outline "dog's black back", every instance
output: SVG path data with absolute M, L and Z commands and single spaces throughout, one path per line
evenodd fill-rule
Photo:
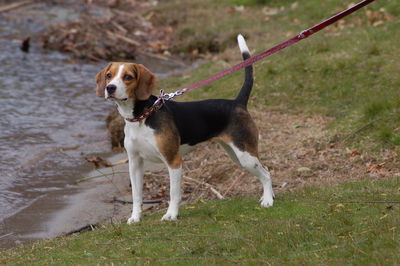
M 200 101 L 188 102 L 179 102 L 169 101 L 165 102 L 161 109 L 147 119 L 146 124 L 156 130 L 163 126 L 162 120 L 168 120 L 174 123 L 180 138 L 180 144 L 188 144 L 192 146 L 217 136 L 221 134 L 233 121 L 231 120 L 236 117 L 235 113 L 240 109 L 247 110 L 247 105 L 253 84 L 253 69 L 251 65 L 245 68 L 245 77 L 243 85 L 235 100 L 219 99 L 212 99 Z M 137 102 L 134 112 L 135 116 L 140 115 L 146 107 L 148 108 L 156 101 L 157 97 L 153 96 L 148 100 L 141 102 Z M 241 53 L 244 60 L 248 59 L 251 55 L 246 51 Z

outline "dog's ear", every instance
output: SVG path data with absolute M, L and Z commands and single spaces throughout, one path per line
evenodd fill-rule
M 107 71 L 109 70 L 112 64 L 113 63 L 109 63 L 106 67 L 96 74 L 96 86 L 97 84 L 96 96 L 100 97 L 104 97 L 105 95 L 106 78 L 105 76 Z
M 136 99 L 141 100 L 147 100 L 152 94 L 156 87 L 156 82 L 157 80 L 154 74 L 150 72 L 147 68 L 140 64 L 134 64 L 135 71 L 137 75 L 137 86 L 135 89 L 135 93 Z

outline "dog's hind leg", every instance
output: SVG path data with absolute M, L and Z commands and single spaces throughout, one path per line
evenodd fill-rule
M 257 156 L 252 155 L 246 151 L 242 151 L 232 143 L 227 143 L 223 145 L 226 150 L 230 149 L 232 153 L 234 153 L 240 165 L 244 168 L 249 172 L 257 177 L 261 181 L 263 188 L 263 195 L 260 201 L 262 207 L 271 207 L 273 204 L 274 195 L 272 187 L 272 182 L 270 174 L 267 167 L 263 167 Z
M 219 141 L 219 143 L 224 149 L 233 162 L 239 165 L 241 165 L 240 162 L 235 153 L 229 144 L 223 141 Z

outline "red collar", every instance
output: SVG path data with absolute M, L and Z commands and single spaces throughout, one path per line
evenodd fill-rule
M 149 117 L 151 114 L 160 109 L 164 102 L 164 99 L 160 97 L 159 97 L 149 109 L 141 115 L 137 117 L 133 118 L 125 118 L 126 121 L 131 122 L 139 122 Z

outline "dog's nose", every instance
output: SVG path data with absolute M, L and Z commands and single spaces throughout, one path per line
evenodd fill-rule
M 109 94 L 113 94 L 116 90 L 117 87 L 115 85 L 111 84 L 110 84 L 106 86 L 106 89 Z

